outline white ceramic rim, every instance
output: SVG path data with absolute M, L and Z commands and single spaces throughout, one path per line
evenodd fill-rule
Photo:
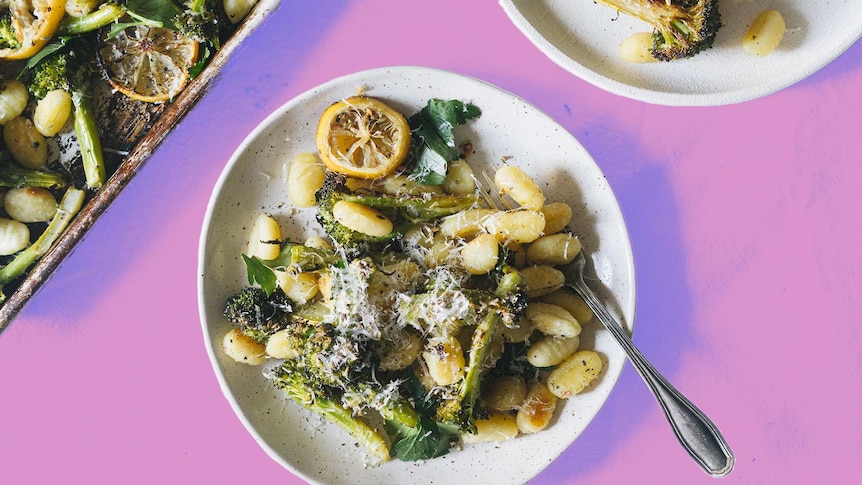
M 523 0 L 499 0 L 500 5 L 513 23 L 538 49 L 559 66 L 587 82 L 616 95 L 653 104 L 672 106 L 714 106 L 740 103 L 772 94 L 788 87 L 810 76 L 834 60 L 862 37 L 862 15 L 839 16 L 838 20 L 844 24 L 844 29 L 834 29 L 818 38 L 821 45 L 808 46 L 803 62 L 786 61 L 777 69 L 770 70 L 770 76 L 758 77 L 756 82 L 730 89 L 705 90 L 701 92 L 670 92 L 626 82 L 617 77 L 604 74 L 588 67 L 577 58 L 566 54 L 552 42 L 522 13 L 517 4 Z M 785 2 L 770 1 L 749 6 L 733 5 L 738 8 L 760 9 L 773 8 L 783 9 Z M 620 41 L 624 36 L 620 30 L 608 25 L 614 33 L 613 41 Z M 732 29 L 744 31 L 745 26 L 733 26 L 723 25 L 723 32 Z M 576 4 L 588 0 L 566 0 L 576 9 Z M 712 69 L 735 69 L 739 66 L 728 65 Z M 734 32 L 733 38 L 743 38 L 740 32 Z M 772 62 L 767 58 L 756 59 L 763 63 Z M 676 62 L 690 63 L 690 59 Z M 738 55 L 737 60 L 746 56 Z M 642 26 L 637 30 L 647 30 Z M 749 68 L 747 75 L 753 73 Z M 621 23 L 629 20 L 621 19 Z M 860 14 L 862 9 L 857 9 Z

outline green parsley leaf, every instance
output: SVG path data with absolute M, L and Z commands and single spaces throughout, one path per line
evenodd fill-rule
M 455 126 L 464 124 L 468 121 L 481 115 L 479 108 L 474 105 L 456 100 L 449 100 L 431 99 L 422 110 L 412 116 L 408 120 L 412 134 L 413 158 L 410 171 L 412 177 L 420 183 L 432 185 L 440 185 L 444 183 L 449 162 L 456 160 L 461 156 L 460 151 L 456 145 L 454 130 Z
M 127 0 L 126 4 L 126 8 L 129 14 L 137 20 L 148 20 L 147 24 L 153 26 L 158 26 L 176 30 L 174 19 L 181 13 L 181 9 L 171 0 Z
M 25 72 L 38 64 L 41 60 L 66 46 L 71 37 L 65 36 L 59 36 L 53 40 L 33 56 L 27 60 L 24 70 L 19 75 L 19 77 Z
M 242 253 L 242 257 L 246 265 L 247 271 L 247 276 L 249 285 L 253 285 L 256 283 L 263 289 L 267 296 L 272 295 L 276 287 L 276 276 L 273 270 L 269 267 L 259 258 L 255 256 L 250 257 Z
M 392 439 L 392 445 L 390 451 L 392 456 L 403 461 L 418 461 L 437 457 L 447 454 L 453 443 L 458 440 L 458 435 L 446 427 L 423 415 L 417 426 L 413 428 L 393 420 L 386 420 L 385 425 L 386 431 Z

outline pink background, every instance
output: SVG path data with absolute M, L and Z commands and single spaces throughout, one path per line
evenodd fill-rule
M 737 455 L 737 466 L 726 483 L 859 483 L 862 478 L 862 368 L 859 292 L 862 288 L 862 238 L 858 227 L 862 196 L 858 150 L 862 120 L 862 45 L 858 44 L 813 76 L 776 94 L 742 104 L 707 108 L 673 108 L 656 106 L 611 95 L 567 73 L 545 57 L 510 23 L 496 2 L 367 0 L 355 1 L 284 0 L 272 17 L 242 46 L 208 94 L 170 136 L 44 288 L 0 338 L 0 480 L 9 483 L 302 483 L 258 448 L 222 396 L 203 345 L 196 300 L 196 268 L 199 233 L 210 191 L 231 153 L 258 122 L 278 106 L 315 85 L 351 72 L 389 65 L 425 65 L 479 77 L 528 100 L 557 120 L 582 142 L 608 176 L 627 219 L 636 257 L 638 293 L 636 342 L 648 358 L 719 425 Z M 677 444 L 657 405 L 630 365 L 605 406 L 583 436 L 531 483 L 713 483 Z

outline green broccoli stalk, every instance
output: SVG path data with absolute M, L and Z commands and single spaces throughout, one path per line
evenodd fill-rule
M 457 213 L 476 206 L 479 201 L 478 195 L 446 195 L 440 194 L 412 195 L 402 194 L 396 195 L 356 193 L 351 193 L 345 184 L 345 176 L 328 171 L 322 187 L 315 195 L 319 210 L 317 219 L 327 234 L 337 246 L 351 253 L 382 246 L 400 237 L 406 229 L 418 223 L 440 218 Z M 395 228 L 392 233 L 381 236 L 369 236 L 350 229 L 339 223 L 333 215 L 333 207 L 341 200 L 353 202 L 377 209 L 391 218 Z
M 310 272 L 316 271 L 327 268 L 330 266 L 343 266 L 344 261 L 341 255 L 336 251 L 330 249 L 320 248 L 315 248 L 301 244 L 291 243 L 285 243 L 282 247 L 279 256 L 275 259 L 263 263 L 272 268 L 285 269 L 293 271 Z
M 475 421 L 483 414 L 480 398 L 482 378 L 489 366 L 489 351 L 492 347 L 501 325 L 514 323 L 526 307 L 526 299 L 523 292 L 523 280 L 519 272 L 508 265 L 505 253 L 492 276 L 498 283 L 492 294 L 483 299 L 476 298 L 477 292 L 471 293 L 473 303 L 481 308 L 482 316 L 472 335 L 469 357 L 464 378 L 455 384 L 457 393 L 447 395 L 439 404 L 436 415 L 439 421 L 457 426 L 463 432 L 476 433 Z
M 68 185 L 68 181 L 64 175 L 60 173 L 47 170 L 31 170 L 23 168 L 18 165 L 8 161 L 0 160 L 0 187 L 16 188 L 25 187 L 56 188 L 61 188 Z
M 299 403 L 331 420 L 347 431 L 370 451 L 372 455 L 385 460 L 389 458 L 388 446 L 381 446 L 385 441 L 375 432 L 371 435 L 366 424 L 353 416 L 368 408 L 376 410 L 385 420 L 396 422 L 401 426 L 411 428 L 417 426 L 420 418 L 417 412 L 398 392 L 399 382 L 395 380 L 386 384 L 381 383 L 382 376 L 375 376 L 372 363 L 365 357 L 368 341 L 357 335 L 346 334 L 338 331 L 330 324 L 294 317 L 285 328 L 285 347 L 291 349 L 291 354 L 275 370 L 270 377 L 277 388 L 284 390 Z M 312 403 L 326 403 L 323 407 L 307 405 Z
M 86 195 L 84 191 L 70 187 L 61 200 L 57 212 L 41 236 L 31 245 L 19 253 L 6 265 L 0 268 L 0 303 L 6 298 L 3 292 L 3 287 L 20 276 L 50 249 L 63 233 L 67 226 L 78 212 L 83 204 Z
M 51 90 L 62 89 L 70 94 L 74 109 L 73 114 L 74 126 L 81 153 L 86 183 L 89 188 L 98 189 L 104 184 L 107 178 L 102 149 L 94 114 L 89 101 L 90 71 L 89 58 L 84 57 L 88 49 L 81 44 L 70 49 L 68 45 L 42 58 L 31 69 L 32 80 L 29 87 L 31 92 L 37 99 L 41 99 Z
M 247 287 L 227 300 L 223 315 L 244 334 L 263 344 L 275 333 L 284 330 L 286 345 L 295 355 L 283 370 L 301 374 L 304 380 L 326 389 L 331 397 L 341 396 L 344 404 L 353 409 L 371 408 L 376 410 L 383 416 L 409 426 L 415 426 L 418 421 L 418 415 L 406 401 L 402 400 L 394 389 L 387 389 L 371 376 L 372 364 L 359 356 L 366 355 L 367 340 L 356 335 L 350 335 L 339 332 L 331 325 L 318 320 L 321 305 L 315 303 L 293 310 L 284 293 L 279 289 L 269 296 L 258 287 Z
M 95 10 L 82 16 L 76 17 L 66 15 L 57 30 L 57 35 L 64 36 L 78 35 L 94 31 L 119 20 L 126 12 L 125 8 L 115 3 L 105 3 Z
M 690 57 L 712 46 L 721 25 L 717 0 L 596 0 L 597 2 L 614 8 L 618 11 L 645 21 L 654 28 L 653 42 L 651 53 L 657 60 L 668 61 Z
M 290 398 L 305 408 L 319 415 L 343 429 L 372 455 L 381 461 L 388 461 L 390 457 L 389 450 L 386 439 L 362 420 L 354 416 L 352 412 L 327 393 L 326 389 L 316 385 L 313 381 L 303 378 L 303 374 L 292 369 L 294 361 L 287 360 L 273 372 L 272 378 L 274 385 L 281 390 Z

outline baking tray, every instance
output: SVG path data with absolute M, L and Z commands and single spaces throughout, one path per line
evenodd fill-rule
M 260 0 L 238 28 L 213 57 L 207 67 L 169 104 L 159 105 L 124 105 L 125 101 L 117 95 L 107 98 L 104 102 L 118 104 L 102 110 L 115 116 L 115 128 L 126 131 L 116 136 L 135 141 L 128 151 L 117 163 L 116 168 L 101 189 L 90 195 L 81 210 L 52 248 L 32 267 L 18 284 L 7 288 L 7 298 L 0 306 L 0 334 L 8 326 L 29 300 L 47 281 L 63 260 L 130 181 L 169 133 L 182 119 L 205 93 L 214 79 L 243 41 L 259 27 L 280 4 L 280 0 Z M 143 133 L 139 138 L 135 133 Z

